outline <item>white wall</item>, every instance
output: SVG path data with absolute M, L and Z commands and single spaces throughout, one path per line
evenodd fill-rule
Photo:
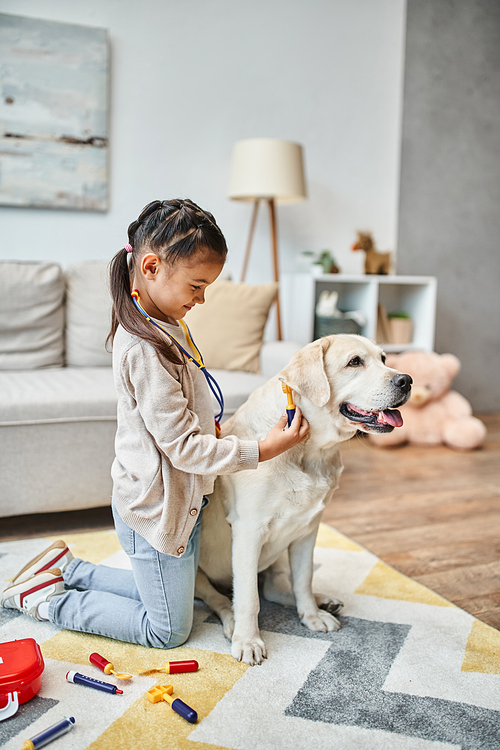
M 1 12 L 107 28 L 111 42 L 110 155 L 110 209 L 108 213 L 0 208 L 1 259 L 48 259 L 66 264 L 85 259 L 109 259 L 126 241 L 126 228 L 146 203 L 155 198 L 187 196 L 213 212 L 227 238 L 231 253 L 228 265 L 238 279 L 251 215 L 249 205 L 229 201 L 226 196 L 231 148 L 236 139 L 255 136 L 282 137 L 304 144 L 310 198 L 303 203 L 278 208 L 282 268 L 292 268 L 301 250 L 331 248 L 344 272 L 361 272 L 363 257 L 350 251 L 356 229 L 371 228 L 381 249 L 396 247 L 405 0 L 167 0 L 87 0 L 78 3 L 65 0 L 2 0 Z M 267 216 L 262 212 L 247 281 L 254 283 L 271 280 Z

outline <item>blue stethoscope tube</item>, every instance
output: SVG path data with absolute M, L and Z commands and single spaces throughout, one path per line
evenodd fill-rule
M 188 358 L 191 361 L 202 371 L 207 381 L 208 385 L 214 396 L 221 410 L 215 416 L 215 420 L 218 426 L 223 415 L 224 409 L 224 400 L 221 388 L 213 376 L 209 373 L 204 364 L 201 352 L 196 348 L 200 356 L 203 367 L 199 366 L 195 359 L 193 359 L 187 351 L 177 342 L 173 336 L 161 326 L 156 323 L 145 311 L 140 304 L 134 294 L 132 298 L 136 307 L 143 316 L 151 323 L 160 330 L 168 335 L 177 345 Z M 193 342 L 192 336 L 186 323 L 184 322 L 190 337 Z

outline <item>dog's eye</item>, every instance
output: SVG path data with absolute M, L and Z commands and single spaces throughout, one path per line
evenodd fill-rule
M 382 354 L 381 359 L 383 364 L 387 363 L 386 362 L 386 355 L 384 354 Z
M 347 366 L 350 367 L 360 367 L 364 366 L 364 362 L 358 355 L 350 360 Z

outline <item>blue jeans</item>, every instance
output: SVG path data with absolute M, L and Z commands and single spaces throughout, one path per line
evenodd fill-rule
M 49 620 L 61 627 L 75 631 L 96 634 L 132 643 L 159 648 L 174 648 L 187 640 L 192 627 L 195 579 L 198 566 L 202 510 L 191 534 L 185 553 L 179 558 L 164 554 L 156 550 L 141 536 L 126 525 L 113 506 L 113 514 L 118 538 L 132 565 L 132 571 L 94 564 L 78 559 L 71 560 L 63 574 L 67 593 L 51 600 L 49 606 Z M 203 505 L 209 502 L 205 497 Z

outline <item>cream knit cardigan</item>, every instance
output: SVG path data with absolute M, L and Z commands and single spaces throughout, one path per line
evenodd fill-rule
M 119 326 L 113 342 L 113 370 L 118 399 L 115 450 L 116 456 L 112 468 L 114 505 L 123 521 L 161 552 L 179 557 L 183 554 L 201 507 L 203 496 L 212 492 L 216 475 L 257 468 L 259 456 L 258 441 L 243 441 L 232 435 L 218 440 L 215 435 L 213 409 L 209 390 L 204 376 L 192 362 L 176 366 L 158 354 L 153 346 L 139 337 L 133 336 Z M 164 325 L 185 348 L 189 349 L 180 327 Z

